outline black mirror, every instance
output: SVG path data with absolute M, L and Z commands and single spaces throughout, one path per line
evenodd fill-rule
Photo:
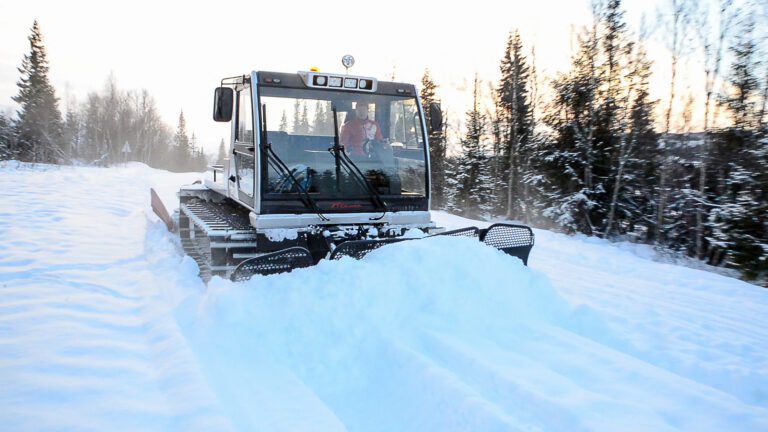
M 442 113 L 441 108 L 439 104 L 432 102 L 429 106 L 429 124 L 430 134 L 434 133 L 441 132 L 443 124 Z
M 215 91 L 214 99 L 213 120 L 219 122 L 229 122 L 232 117 L 234 92 L 232 88 L 222 87 L 218 87 Z

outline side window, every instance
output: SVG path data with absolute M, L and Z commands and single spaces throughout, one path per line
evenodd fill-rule
M 238 114 L 237 119 L 238 123 L 236 140 L 240 142 L 254 142 L 253 138 L 253 120 L 250 88 L 246 87 L 238 92 Z
M 254 166 L 255 162 L 253 156 L 241 154 L 236 159 L 236 167 L 238 179 L 238 189 L 252 198 L 254 195 Z
M 417 149 L 423 147 L 423 140 L 421 134 L 418 111 L 414 100 L 400 100 L 392 102 L 390 114 L 390 134 L 393 141 L 400 143 L 406 148 Z

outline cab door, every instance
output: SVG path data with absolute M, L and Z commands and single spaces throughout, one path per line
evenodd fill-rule
M 255 181 L 256 177 L 254 129 L 253 122 L 253 108 L 250 84 L 237 87 L 236 102 L 236 118 L 234 148 L 235 176 L 238 200 L 250 208 L 254 208 Z

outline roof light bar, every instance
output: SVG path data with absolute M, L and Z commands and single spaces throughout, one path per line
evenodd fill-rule
M 375 92 L 377 87 L 377 81 L 375 78 L 344 75 L 344 76 L 329 74 L 325 74 L 313 71 L 300 71 L 299 74 L 302 78 L 304 82 L 308 87 L 323 88 L 333 88 L 343 90 Z

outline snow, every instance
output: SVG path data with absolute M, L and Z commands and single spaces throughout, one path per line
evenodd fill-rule
M 276 242 L 280 242 L 286 240 L 294 240 L 298 238 L 298 229 L 267 229 L 260 231 L 271 241 Z
M 447 237 L 405 242 L 377 249 L 363 260 L 322 261 L 318 266 L 236 284 L 216 277 L 206 287 L 196 276 L 197 268 L 150 210 L 148 189 L 153 186 L 170 209 L 177 205 L 175 193 L 179 185 L 197 180 L 199 174 L 171 174 L 134 163 L 116 168 L 58 167 L 0 162 L 0 422 L 6 430 L 125 430 L 416 431 L 560 431 L 564 430 L 745 431 L 768 430 L 768 291 L 725 276 L 660 262 L 646 249 L 536 230 L 536 243 L 527 268 L 520 261 L 470 239 Z M 436 211 L 435 221 L 448 229 L 481 224 Z

